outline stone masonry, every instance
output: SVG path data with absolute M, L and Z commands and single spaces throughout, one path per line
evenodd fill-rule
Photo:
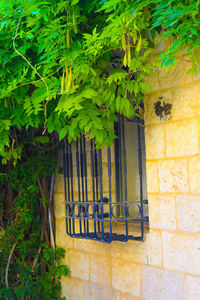
M 189 64 L 183 61 L 167 72 L 163 70 L 156 70 L 149 80 L 154 91 L 145 96 L 145 123 L 147 179 L 149 207 L 149 229 L 145 234 L 145 242 L 131 241 L 126 243 L 116 242 L 109 244 L 94 241 L 75 239 L 70 238 L 65 232 L 64 205 L 64 198 L 63 175 L 56 175 L 55 191 L 56 245 L 66 249 L 66 254 L 64 262 L 70 266 L 71 276 L 62 278 L 62 294 L 68 300 L 177 300 L 200 300 L 200 294 L 200 76 L 186 76 Z

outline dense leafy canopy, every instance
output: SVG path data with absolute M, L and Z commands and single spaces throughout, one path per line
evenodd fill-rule
M 117 111 L 128 116 L 139 113 L 143 93 L 150 89 L 144 79 L 149 75 L 156 62 L 152 57 L 155 42 L 162 38 L 170 38 L 171 42 L 166 50 L 162 55 L 162 64 L 167 66 L 176 59 L 178 51 L 187 46 L 184 54 L 191 56 L 194 62 L 193 67 L 196 71 L 199 58 L 200 34 L 199 1 L 183 0 L 172 0 L 168 1 L 160 0 L 111 0 L 105 1 L 47 0 L 43 1 L 29 0 L 2 0 L 0 7 L 0 41 L 1 47 L 0 54 L 1 102 L 0 121 L 0 152 L 1 156 L 20 157 L 21 148 L 17 148 L 16 138 L 12 132 L 13 127 L 28 129 L 32 127 L 37 128 L 43 126 L 43 134 L 52 133 L 55 129 L 59 134 L 61 140 L 67 133 L 70 140 L 75 138 L 81 133 L 90 132 L 90 138 L 95 137 L 99 147 L 104 143 L 111 144 L 114 134 L 111 128 Z M 12 153 L 7 151 L 12 148 Z

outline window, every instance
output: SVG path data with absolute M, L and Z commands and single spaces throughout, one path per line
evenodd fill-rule
M 130 239 L 135 240 L 143 240 L 144 234 L 144 225 L 148 220 L 146 178 L 144 129 L 143 122 L 137 118 L 129 120 L 119 116 L 118 121 L 115 125 L 115 130 L 117 137 L 112 148 L 103 147 L 100 151 L 96 149 L 93 141 L 87 141 L 83 135 L 76 141 L 69 145 L 66 139 L 63 144 L 63 158 L 64 180 L 65 191 L 66 227 L 67 234 L 73 237 L 97 240 L 109 243 L 114 240 L 126 242 Z

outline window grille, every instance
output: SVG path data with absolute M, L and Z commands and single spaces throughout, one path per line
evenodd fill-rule
M 101 150 L 97 150 L 93 140 L 87 141 L 85 136 L 81 136 L 76 142 L 68 143 L 66 139 L 63 143 L 63 160 L 64 180 L 66 220 L 66 233 L 72 237 L 96 240 L 109 243 L 116 240 L 125 242 L 129 240 L 143 240 L 144 236 L 144 223 L 148 222 L 148 217 L 146 183 L 145 156 L 144 130 L 143 121 L 135 118 L 130 120 L 121 118 L 123 117 L 119 116 L 118 121 L 114 126 L 117 137 L 112 148 L 105 147 Z

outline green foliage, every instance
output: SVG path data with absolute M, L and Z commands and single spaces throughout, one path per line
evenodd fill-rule
M 17 160 L 20 159 L 21 159 L 21 154 L 23 146 L 22 144 L 18 146 L 19 147 L 9 149 L 6 156 L 3 158 L 2 159 L 2 165 L 7 164 L 8 161 L 13 160 L 13 165 L 16 166 Z
M 130 11 L 131 2 L 115 1 L 115 11 L 111 5 L 97 1 L 93 1 L 85 5 L 85 1 L 58 1 L 48 0 L 44 2 L 17 0 L 19 1 L 2 1 L 0 8 L 2 19 L 0 31 L 0 42 L 3 46 L 1 52 L 2 67 L 0 73 L 2 80 L 1 89 L 2 113 L 5 121 L 10 122 L 9 126 L 13 126 L 29 128 L 45 124 L 45 128 L 50 132 L 57 131 L 61 140 L 67 133 L 70 140 L 74 139 L 82 133 L 90 132 L 90 137 L 94 137 L 99 147 L 104 143 L 111 144 L 114 135 L 112 126 L 117 111 L 128 117 L 137 112 L 137 108 L 142 99 L 140 93 L 144 91 L 139 84 L 141 78 L 150 73 L 150 69 L 147 65 L 148 57 L 151 53 L 152 47 L 149 43 L 145 33 L 148 23 L 141 11 L 132 15 Z M 5 156 L 8 154 L 5 147 L 11 146 L 14 139 L 8 135 L 9 127 L 2 129 L 2 139 L 0 140 L 1 154 Z M 15 51 L 11 42 L 15 36 L 14 47 L 29 61 L 33 68 Z M 133 87 L 131 94 L 125 86 L 131 86 L 135 81 L 137 86 L 135 96 Z M 123 33 L 125 37 L 127 50 L 122 49 L 121 41 Z M 35 70 L 40 73 L 41 80 Z
M 57 131 L 61 140 L 67 133 L 70 141 L 81 134 L 89 131 L 96 140 L 98 146 L 103 145 L 97 135 L 104 136 L 103 142 L 109 145 L 112 141 L 113 133 L 110 125 L 115 119 L 114 115 L 119 112 L 128 117 L 138 112 L 138 107 L 143 99 L 142 94 L 150 89 L 144 82 L 152 69 L 157 60 L 151 61 L 155 42 L 162 38 L 171 39 L 169 46 L 161 56 L 162 66 L 168 66 L 175 61 L 180 50 L 192 57 L 193 63 L 192 71 L 196 71 L 199 60 L 200 29 L 199 6 L 199 1 L 186 0 L 182 1 L 146 0 L 138 1 L 124 0 L 62 1 L 48 0 L 40 2 L 35 0 L 27 1 L 22 0 L 14 1 L 3 0 L 0 5 L 1 25 L 0 23 L 1 63 L 0 75 L 2 79 L 1 84 L 1 110 L 0 117 L 3 121 L 0 130 L 0 151 L 3 156 L 7 155 L 6 147 L 10 147 L 14 141 L 9 135 L 9 128 L 13 126 L 30 128 L 44 124 L 44 131 Z M 110 119 L 108 126 L 98 127 L 93 124 L 97 115 L 99 119 Z M 32 67 L 15 51 L 14 46 L 28 61 Z
M 49 240 L 46 238 L 49 231 L 47 221 L 44 217 L 47 212 L 49 201 L 42 192 L 46 185 L 56 163 L 55 157 L 57 151 L 53 150 L 48 136 L 38 136 L 34 137 L 33 132 L 26 136 L 26 146 L 21 151 L 21 163 L 11 168 L 10 172 L 6 173 L 6 166 L 1 165 L 0 180 L 1 201 L 0 212 L 0 253 L 1 257 L 0 278 L 0 298 L 3 299 L 56 299 L 60 299 L 61 284 L 60 283 L 61 276 L 69 274 L 69 270 L 67 266 L 63 265 L 61 261 L 64 257 L 64 250 L 58 248 L 54 251 L 50 246 Z M 6 288 L 5 280 L 6 268 L 8 265 L 8 258 L 11 252 L 13 245 L 15 245 L 8 270 L 8 288 Z M 13 193 L 13 197 L 8 200 L 9 184 L 11 184 Z M 8 201 L 12 201 L 12 208 L 8 211 Z M 34 142 L 32 141 L 32 135 Z
M 140 1 L 134 1 L 132 13 L 144 8 L 151 10 L 151 27 L 150 27 L 152 38 L 155 34 L 159 34 L 159 39 L 164 39 L 168 40 L 169 44 L 168 48 L 164 52 L 161 57 L 163 66 L 167 66 L 173 63 L 177 58 L 177 54 L 181 53 L 181 55 L 189 56 L 192 60 L 193 65 L 190 72 L 197 72 L 197 69 L 200 62 L 200 1 L 198 0 L 195 1 L 191 0 L 172 0 L 168 1 L 158 0 L 144 0 Z

